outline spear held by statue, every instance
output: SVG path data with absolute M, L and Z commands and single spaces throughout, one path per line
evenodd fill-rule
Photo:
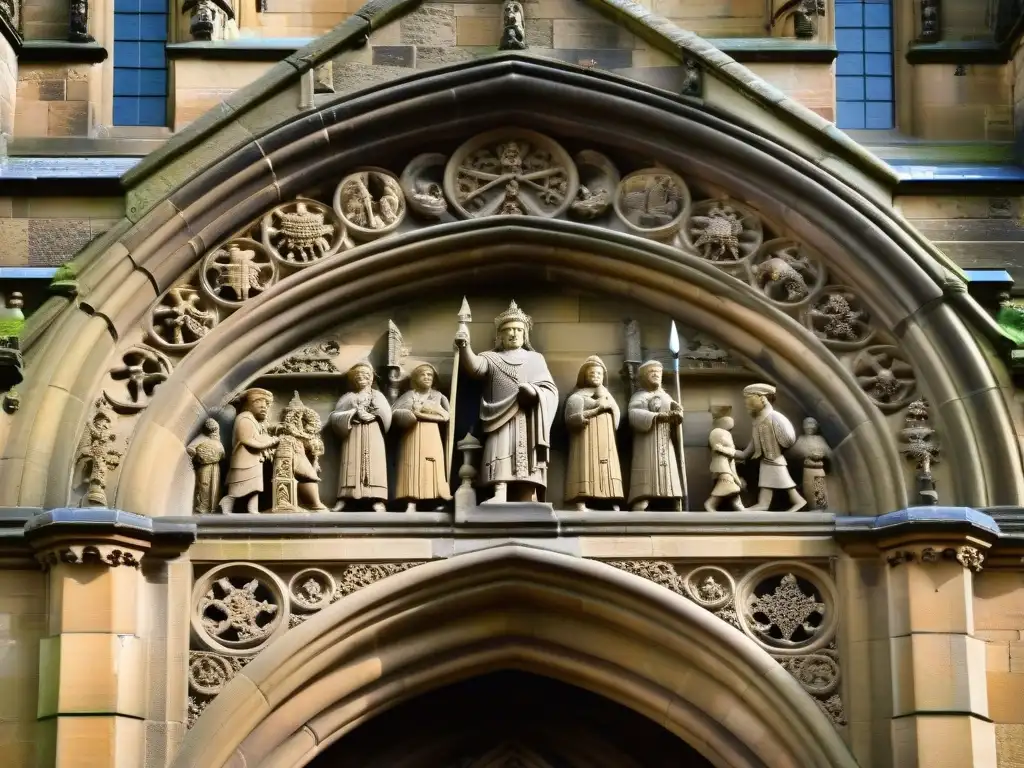
M 682 409 L 680 367 L 679 357 L 680 353 L 680 342 L 676 324 L 672 320 L 670 330 L 669 347 L 673 357 L 674 370 L 675 376 L 676 401 Z M 688 511 L 688 487 L 685 464 L 685 454 L 683 438 L 683 427 L 681 421 L 677 428 L 679 466 L 683 497 L 681 506 L 683 511 Z
M 462 345 L 456 344 L 455 349 L 449 401 L 450 412 L 446 448 L 446 475 L 450 480 L 452 469 L 457 397 Z M 456 339 L 464 339 L 468 341 L 469 335 L 468 323 L 472 320 L 471 310 L 465 296 L 458 314 L 459 324 Z

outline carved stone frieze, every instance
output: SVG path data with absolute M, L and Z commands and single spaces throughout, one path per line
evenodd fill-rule
M 140 568 L 140 561 L 135 552 L 113 544 L 89 544 L 83 545 L 74 544 L 57 546 L 39 551 L 35 554 L 36 559 L 45 570 L 62 563 L 71 565 L 88 564 L 96 564 L 111 567 L 124 566 L 134 568 Z
M 267 371 L 265 375 L 277 375 L 318 373 L 339 374 L 343 373 L 333 361 L 340 351 L 340 345 L 336 340 L 330 339 L 305 346 L 286 358 L 280 363 Z
M 806 564 L 789 562 L 764 564 L 748 571 L 737 584 L 729 570 L 718 566 L 698 565 L 680 573 L 681 565 L 662 560 L 631 560 L 627 561 L 606 561 L 610 565 L 646 579 L 689 599 L 741 631 L 767 650 L 779 664 L 791 674 L 837 727 L 847 724 L 840 689 L 841 676 L 840 659 L 834 641 L 837 613 L 835 588 L 822 572 Z
M 955 561 L 965 568 L 980 573 L 986 556 L 979 548 L 968 545 L 962 545 L 955 547 L 938 547 L 928 546 L 890 550 L 885 555 L 886 562 L 892 567 L 907 563 L 919 562 L 926 564 L 932 564 L 943 561 Z
M 286 581 L 275 572 L 254 563 L 230 563 L 216 567 L 198 577 L 193 592 L 192 621 L 192 649 L 189 653 L 188 678 L 189 695 L 187 728 L 191 728 L 208 705 L 223 689 L 229 681 L 271 642 L 289 629 L 299 625 L 342 598 L 382 579 L 420 565 L 420 561 L 390 563 L 350 563 L 338 569 L 323 567 L 307 567 L 294 571 Z

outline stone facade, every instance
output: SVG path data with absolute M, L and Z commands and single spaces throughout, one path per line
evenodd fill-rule
M 1021 181 L 1010 164 L 1019 108 L 1018 59 L 1002 41 L 977 54 L 986 27 L 973 3 L 944 0 L 937 30 L 917 39 L 919 3 L 894 2 L 897 136 L 837 131 L 836 3 L 729 0 L 430 2 L 175 3 L 168 7 L 167 126 L 114 125 L 120 30 L 112 2 L 88 4 L 90 43 L 68 43 L 68 7 L 35 0 L 1 12 L 0 127 L 6 142 L 0 170 L 0 500 L 0 764 L 14 768 L 152 768 L 353 765 L 388 767 L 724 765 L 734 768 L 1012 768 L 1024 760 L 1023 419 L 1013 280 L 1024 276 Z

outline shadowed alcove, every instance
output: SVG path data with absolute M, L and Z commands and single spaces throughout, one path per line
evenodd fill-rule
M 379 716 L 349 733 L 309 763 L 310 768 L 471 768 L 515 766 L 525 768 L 626 768 L 711 767 L 710 763 L 684 741 L 632 710 L 576 687 L 548 678 L 519 671 L 500 671 L 477 677 L 425 694 Z

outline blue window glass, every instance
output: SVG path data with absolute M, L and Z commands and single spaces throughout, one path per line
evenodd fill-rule
M 843 129 L 890 129 L 894 127 L 892 19 L 892 0 L 835 0 L 835 32 L 838 57 L 836 62 L 837 126 Z
M 114 89 L 113 100 L 114 124 L 126 126 L 167 126 L 167 68 L 165 54 L 168 25 L 168 0 L 114 0 Z

